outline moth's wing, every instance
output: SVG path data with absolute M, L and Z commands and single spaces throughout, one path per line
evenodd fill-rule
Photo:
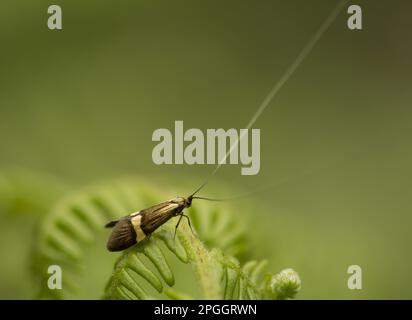
M 110 251 L 120 251 L 128 248 L 136 243 L 137 243 L 136 238 L 136 233 L 131 220 L 130 215 L 117 221 L 114 225 L 113 230 L 107 243 L 107 249 Z M 109 222 L 110 225 L 113 222 Z
M 150 234 L 155 231 L 155 230 L 166 222 L 175 215 L 176 210 L 178 210 L 180 206 L 178 204 L 168 201 L 141 211 L 140 212 L 141 217 L 141 222 L 140 226 L 143 231 L 146 235 Z
M 104 227 L 107 228 L 111 228 L 115 226 L 118 222 L 124 219 L 130 218 L 135 216 L 136 215 L 140 213 L 138 212 L 136 213 L 122 217 L 116 220 L 113 220 L 107 223 L 106 223 Z
M 107 228 L 111 228 L 115 226 L 119 221 L 120 220 L 113 220 L 111 221 L 104 225 L 106 226 L 103 227 Z

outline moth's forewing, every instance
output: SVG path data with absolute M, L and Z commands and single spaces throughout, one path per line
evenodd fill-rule
M 120 251 L 126 249 L 131 246 L 137 243 L 136 236 L 136 232 L 132 223 L 131 222 L 131 218 L 132 217 L 128 216 L 121 219 L 114 225 L 113 230 L 109 239 L 107 243 L 107 249 L 110 251 Z
M 152 207 L 141 211 L 141 228 L 146 235 L 150 234 L 155 231 L 155 230 L 166 222 L 175 215 L 183 210 L 182 204 L 172 202 L 168 201 Z
M 115 226 L 119 221 L 120 220 L 113 220 L 109 222 L 103 227 L 107 228 L 111 228 Z

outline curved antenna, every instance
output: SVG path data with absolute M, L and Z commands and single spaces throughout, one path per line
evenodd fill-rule
M 345 5 L 350 0 L 341 0 L 332 11 L 314 34 L 282 76 L 275 84 L 258 108 L 247 125 L 246 128 L 237 140 L 233 143 L 231 147 L 224 157 L 220 161 L 202 185 L 191 195 L 192 197 L 198 192 L 206 186 L 209 181 L 217 172 L 223 163 L 225 163 L 228 156 L 247 132 L 255 123 L 259 117 L 269 105 L 281 89 L 309 54 L 322 36 L 328 29 L 337 17 Z
M 194 198 L 193 196 L 198 193 L 202 188 L 203 190 L 203 187 L 205 187 L 210 179 L 210 177 L 204 181 L 203 184 L 198 187 L 189 197 L 190 198 Z
M 267 192 L 277 188 L 282 187 L 293 184 L 303 179 L 310 179 L 318 177 L 319 170 L 312 170 L 314 171 L 304 173 L 297 176 L 291 179 L 290 178 L 282 180 L 267 184 L 268 185 L 261 186 L 251 191 L 239 194 L 235 196 L 224 198 L 213 198 L 197 196 L 192 196 L 192 199 L 197 199 L 201 200 L 214 201 L 220 202 L 237 200 L 247 198 L 254 195 L 258 194 L 262 194 L 263 192 Z M 323 171 L 327 169 L 331 170 L 337 166 L 339 166 L 343 163 L 347 163 L 348 159 L 346 159 L 341 163 L 339 162 L 329 166 L 326 168 L 324 167 L 320 169 Z

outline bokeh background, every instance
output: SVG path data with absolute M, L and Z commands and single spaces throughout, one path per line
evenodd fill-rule
M 50 31 L 46 26 L 49 1 L 3 0 L 0 4 L 0 159 L 0 299 L 31 299 L 36 291 L 29 272 L 29 250 L 37 226 L 60 196 L 78 188 L 104 179 L 137 174 L 150 179 L 155 184 L 181 187 L 179 177 L 185 177 L 195 187 L 210 173 L 214 166 L 154 165 L 151 158 L 153 131 L 158 128 L 173 128 L 174 120 L 184 120 L 185 128 L 243 128 L 265 96 L 337 3 L 329 0 L 193 1 L 54 1 L 63 8 L 63 31 Z M 246 212 L 250 219 L 249 230 L 255 258 L 266 258 L 274 271 L 292 266 L 302 277 L 301 299 L 376 298 L 412 298 L 411 268 L 412 112 L 412 83 L 411 2 L 406 0 L 376 1 L 350 1 L 361 6 L 363 10 L 363 31 L 349 31 L 346 26 L 347 14 L 343 11 L 308 57 L 253 127 L 261 129 L 261 170 L 258 176 L 240 176 L 240 166 L 223 166 L 203 193 L 216 193 L 215 186 L 221 183 L 248 191 L 279 182 L 287 181 L 247 200 L 257 209 Z M 363 290 L 347 289 L 347 268 L 355 263 L 363 269 Z M 105 252 L 103 237 L 93 250 Z M 219 192 L 222 197 L 234 195 L 230 187 Z M 81 298 L 99 298 L 88 291 Z

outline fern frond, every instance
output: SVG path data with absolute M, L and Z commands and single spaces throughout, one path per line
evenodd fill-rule
M 125 179 L 93 187 L 87 188 L 59 202 L 50 212 L 42 223 L 36 239 L 32 256 L 33 271 L 37 278 L 40 289 L 39 297 L 54 298 L 66 298 L 72 294 L 75 298 L 76 287 L 79 287 L 77 275 L 84 274 L 88 271 L 83 269 L 84 261 L 90 246 L 101 236 L 108 233 L 102 226 L 108 221 L 131 213 L 153 204 L 164 200 L 166 196 L 161 196 L 156 189 L 138 179 Z M 188 263 L 188 252 L 184 249 L 179 240 L 174 241 L 171 230 L 176 222 L 171 219 L 170 226 L 166 225 L 154 233 L 148 242 L 133 248 L 136 252 L 117 266 L 124 268 L 121 273 L 120 289 L 116 289 L 117 293 L 108 290 L 113 297 L 150 298 L 137 286 L 131 293 L 127 287 L 137 274 L 145 279 L 156 292 L 162 292 L 164 284 L 169 287 L 174 283 L 174 277 L 169 264 L 170 257 L 164 255 L 165 249 L 183 262 Z M 202 225 L 202 230 L 198 233 L 205 235 L 209 244 L 218 243 L 219 238 L 223 238 L 223 248 L 231 252 L 241 252 L 240 248 L 245 238 L 240 232 L 237 237 L 224 239 L 224 233 L 230 228 L 235 226 L 237 230 L 241 230 L 239 223 L 233 221 L 237 221 L 236 216 L 225 209 L 225 214 L 219 214 L 216 204 L 196 203 L 195 208 L 188 213 L 193 220 L 195 229 Z M 50 290 L 47 286 L 47 280 L 50 276 L 47 272 L 48 265 L 60 265 L 64 271 L 63 284 L 64 290 Z M 143 260 L 148 261 L 155 273 L 145 266 Z M 203 224 L 199 224 L 200 218 L 207 218 Z M 221 221 L 224 228 L 215 228 Z M 101 249 L 105 253 L 105 246 L 102 242 Z M 117 255 L 106 253 L 112 257 Z M 232 222 L 226 216 L 232 217 Z M 125 256 L 129 257 L 130 251 Z M 160 273 L 160 277 L 154 275 Z
M 237 257 L 247 256 L 249 252 L 247 245 L 248 240 L 247 238 L 245 218 L 241 219 L 236 213 L 232 214 L 233 208 L 225 203 L 219 203 L 219 204 L 208 202 L 195 202 L 195 204 L 189 209 L 191 220 L 199 236 L 202 240 L 208 249 L 219 248 L 227 254 Z
M 287 293 L 274 295 L 273 290 L 280 288 L 270 275 L 270 281 L 263 277 L 264 262 L 251 261 L 241 266 L 235 255 L 244 252 L 246 241 L 244 227 L 240 221 L 238 213 L 234 213 L 229 206 L 215 203 L 196 202 L 189 212 L 197 235 L 193 234 L 186 222 L 182 223 L 178 230 L 176 239 L 172 239 L 176 221 L 172 219 L 158 230 L 153 233 L 151 237 L 123 252 L 118 259 L 103 295 L 104 299 L 152 299 L 160 296 L 176 299 L 190 298 L 199 294 L 190 290 L 180 291 L 171 288 L 175 283 L 177 267 L 175 263 L 182 263 L 190 266 L 203 298 L 210 299 L 251 299 L 287 297 Z M 85 274 L 87 278 L 96 270 L 85 270 L 84 265 L 91 245 L 108 232 L 102 227 L 106 222 L 131 213 L 165 199 L 156 189 L 138 179 L 127 179 L 85 189 L 61 201 L 48 215 L 42 224 L 35 242 L 32 258 L 33 269 L 38 280 L 40 290 L 39 298 L 62 298 L 75 297 L 77 288 L 86 286 L 78 280 L 78 274 Z M 49 265 L 59 265 L 63 270 L 63 290 L 50 290 L 46 284 L 50 275 L 47 272 Z M 104 243 L 99 243 L 100 253 L 115 258 L 115 254 L 106 252 Z M 108 268 L 111 266 L 102 264 L 99 268 Z
M 143 287 L 140 280 L 144 280 L 159 293 L 163 292 L 164 283 L 170 287 L 174 285 L 175 281 L 174 274 L 164 253 L 161 247 L 161 243 L 164 243 L 169 250 L 183 263 L 188 263 L 188 258 L 186 253 L 178 241 L 173 241 L 171 229 L 167 231 L 163 228 L 159 232 L 155 233 L 151 238 L 125 251 L 116 264 L 111 278 L 107 286 L 104 298 L 109 299 L 147 299 L 152 298 Z
M 75 275 L 82 272 L 82 267 L 86 252 L 90 244 L 94 243 L 99 234 L 103 234 L 105 230 L 103 227 L 106 222 L 122 215 L 126 215 L 144 205 L 135 189 L 135 185 L 127 183 L 113 183 L 106 186 L 88 188 L 63 200 L 50 212 L 42 223 L 38 232 L 32 254 L 32 267 L 40 288 L 39 297 L 54 298 L 65 298 L 67 293 L 75 291 Z M 49 276 L 47 269 L 49 265 L 59 265 L 64 269 L 63 286 L 67 290 L 50 290 L 47 286 L 47 280 Z M 102 243 L 102 251 L 105 247 Z
M 281 299 L 292 298 L 300 288 L 300 279 L 297 287 L 291 284 L 289 275 L 285 277 L 283 271 L 278 275 L 268 274 L 265 278 L 263 272 L 266 262 L 249 261 L 241 267 L 237 259 L 223 254 L 219 248 L 208 251 L 200 240 L 192 234 L 188 226 L 184 225 L 178 232 L 179 245 L 186 251 L 187 260 L 182 261 L 186 263 L 190 263 L 203 294 L 202 298 L 209 299 L 247 300 L 262 299 Z M 147 253 L 156 248 L 155 252 L 158 254 L 159 239 L 151 240 L 137 245 L 120 257 L 107 287 L 105 298 L 110 299 L 147 299 L 151 296 L 143 290 L 141 280 L 135 275 L 139 275 L 147 282 L 151 282 L 155 279 L 158 291 L 162 291 L 161 279 L 152 273 L 147 277 L 137 270 L 136 265 L 147 270 L 141 261 L 144 253 L 147 257 Z M 189 294 L 183 293 L 168 288 L 163 291 L 167 296 L 174 299 L 189 299 L 193 297 Z M 161 268 L 152 261 L 168 286 L 173 286 L 173 281 L 167 282 L 167 278 L 162 275 L 162 268 L 169 269 L 163 265 Z M 170 234 L 173 230 L 169 225 L 169 230 L 162 231 Z M 159 256 L 162 263 L 167 263 L 163 256 Z M 294 279 L 298 279 L 297 274 L 293 273 Z M 273 280 L 277 278 L 278 282 L 275 285 Z

